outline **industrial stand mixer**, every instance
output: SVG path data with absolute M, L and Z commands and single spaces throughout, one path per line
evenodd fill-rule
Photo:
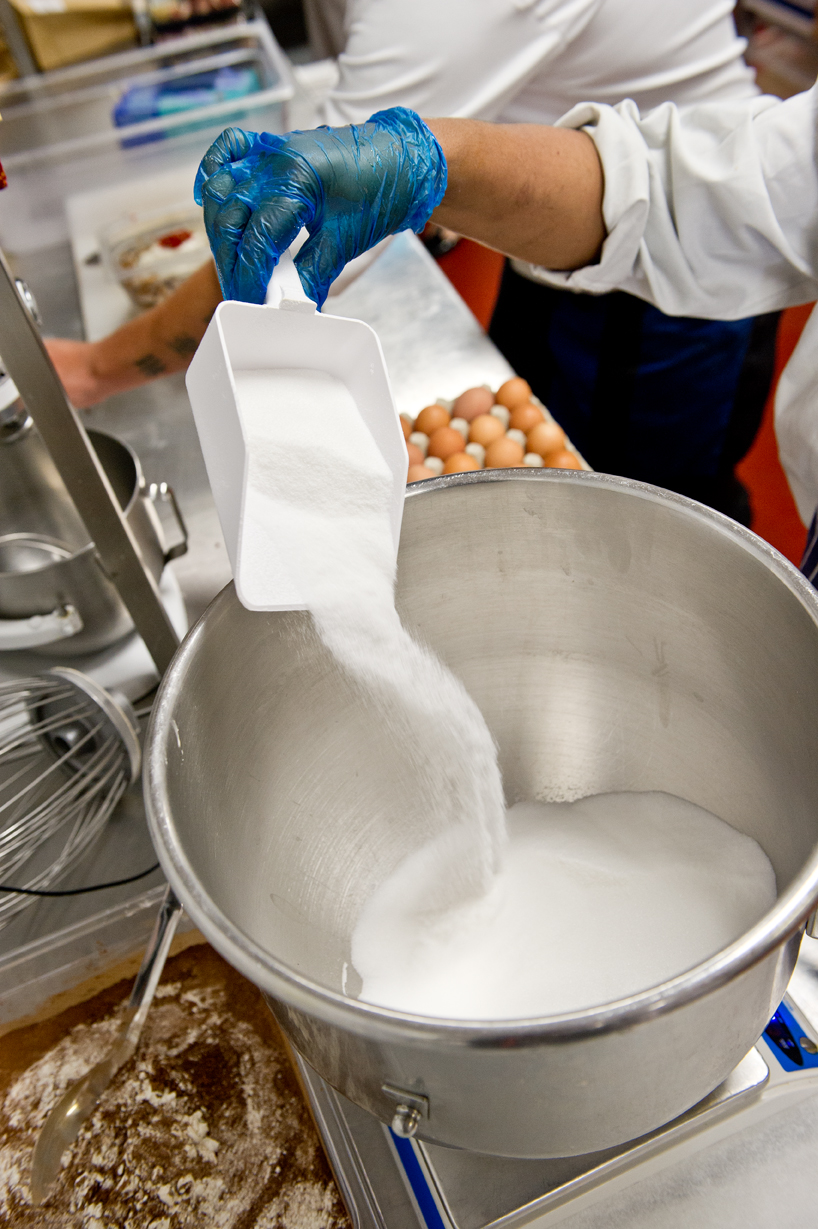
M 161 579 L 165 564 L 186 550 L 186 530 L 166 483 L 147 489 L 138 459 L 126 445 L 100 432 L 86 433 L 66 399 L 39 336 L 36 304 L 22 283 L 13 281 L 0 255 L 0 309 L 5 367 L 0 373 L 0 882 L 6 889 L 0 899 L 0 927 L 68 872 L 100 833 L 125 790 L 138 778 L 141 762 L 138 720 L 130 704 L 154 687 L 186 625 L 183 604 Z M 168 550 L 154 506 L 155 499 L 172 500 L 180 533 L 179 541 Z M 77 669 L 46 669 L 67 656 Z M 175 628 L 168 617 L 166 603 L 175 611 Z

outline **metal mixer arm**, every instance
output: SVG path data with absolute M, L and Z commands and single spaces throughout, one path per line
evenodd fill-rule
M 21 297 L 4 257 L 0 254 L 0 317 L 2 321 L 4 362 L 55 463 L 92 540 L 107 573 L 116 586 L 161 675 L 166 670 L 178 646 L 178 638 L 163 605 L 155 580 L 143 563 L 137 542 L 120 508 L 106 474 L 77 415 L 68 400 L 42 340 L 36 322 Z

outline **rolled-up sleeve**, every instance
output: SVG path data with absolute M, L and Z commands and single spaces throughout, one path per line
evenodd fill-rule
M 603 209 L 607 235 L 598 263 L 566 274 L 519 263 L 520 271 L 536 280 L 595 295 L 620 288 L 652 303 L 666 314 L 735 320 L 818 298 L 818 172 L 816 168 L 817 88 L 783 102 L 769 97 L 697 105 L 682 110 L 666 103 L 642 118 L 633 102 L 627 100 L 614 108 L 582 103 L 564 116 L 559 125 L 584 130 L 594 139 L 603 166 L 605 182 Z

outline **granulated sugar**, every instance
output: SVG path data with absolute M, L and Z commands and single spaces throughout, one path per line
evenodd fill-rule
M 247 552 L 260 574 L 282 567 L 294 579 L 312 614 L 319 635 L 344 670 L 367 688 L 396 737 L 412 754 L 418 793 L 439 834 L 432 847 L 420 853 L 423 865 L 416 869 L 427 908 L 475 897 L 489 888 L 505 835 L 503 792 L 495 746 L 481 713 L 464 688 L 436 656 L 414 640 L 402 626 L 394 605 L 394 549 L 390 526 L 393 486 L 391 473 L 344 385 L 320 372 L 289 371 L 235 372 L 237 395 L 250 436 L 244 533 Z M 394 822 L 400 823 L 398 799 Z
M 693 804 L 662 792 L 599 794 L 571 804 L 519 803 L 507 812 L 510 840 L 499 876 L 484 898 L 432 916 L 420 909 L 406 862 L 381 885 L 362 911 L 352 941 L 352 959 L 363 980 L 362 999 L 415 1013 L 462 1019 L 528 1018 L 591 1007 L 651 988 L 697 964 L 740 936 L 775 902 L 775 875 L 767 856 L 755 841 Z

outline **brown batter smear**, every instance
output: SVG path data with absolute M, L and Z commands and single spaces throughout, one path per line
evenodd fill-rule
M 118 1026 L 131 983 L 122 981 L 48 1020 L 6 1034 L 0 1041 L 0 1225 L 29 1229 L 351 1229 L 349 1221 L 272 1016 L 257 989 L 222 960 L 207 944 L 196 945 L 169 959 L 135 1057 L 121 1069 L 77 1139 L 47 1200 L 39 1209 L 31 1206 L 28 1185 L 32 1150 L 40 1127 L 64 1089 L 104 1055 Z

